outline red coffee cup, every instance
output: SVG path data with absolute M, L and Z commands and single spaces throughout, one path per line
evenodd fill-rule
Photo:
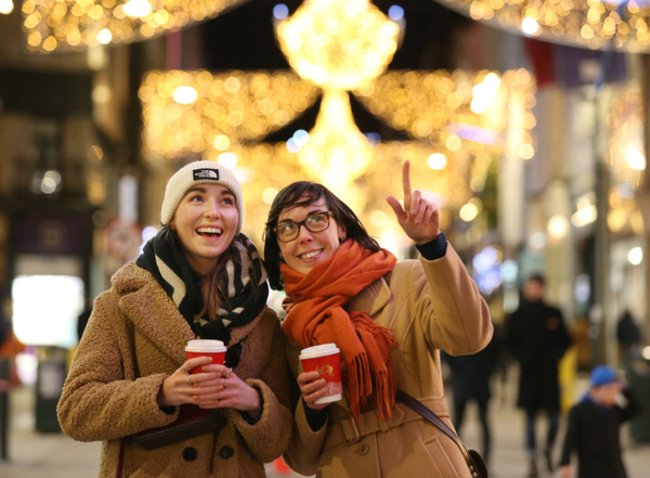
M 311 347 L 302 350 L 300 356 L 301 363 L 305 372 L 310 372 L 315 371 L 319 372 L 321 378 L 326 380 L 326 386 L 327 390 L 326 395 L 315 401 L 316 404 L 320 404 L 334 402 L 342 399 L 342 388 L 340 368 L 339 350 L 335 344 L 330 343 Z
M 205 339 L 198 339 L 194 340 L 190 340 L 185 348 L 187 359 L 208 356 L 213 358 L 211 364 L 218 364 L 223 365 L 225 361 L 225 356 L 227 349 L 222 341 Z M 201 367 L 196 367 L 189 372 L 192 373 L 202 373 Z

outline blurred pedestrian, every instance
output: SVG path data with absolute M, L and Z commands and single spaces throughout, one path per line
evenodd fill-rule
M 571 344 L 571 340 L 566 328 L 561 311 L 544 303 L 545 278 L 537 274 L 529 277 L 524 286 L 522 303 L 509 319 L 507 334 L 507 346 L 520 365 L 519 391 L 517 405 L 526 412 L 526 447 L 529 458 L 529 478 L 539 477 L 537 464 L 536 428 L 535 423 L 538 412 L 545 411 L 548 421 L 548 428 L 543 452 L 547 469 L 553 471 L 552 449 L 558 432 L 560 407 L 560 388 L 558 378 L 558 363 Z
M 590 388 L 579 403 L 571 409 L 560 464 L 561 478 L 573 478 L 573 469 L 571 462 L 571 453 L 578 452 L 578 478 L 626 478 L 620 443 L 620 425 L 640 413 L 640 407 L 634 395 L 626 388 L 624 383 L 613 368 L 603 365 L 595 368 L 591 373 Z
M 193 162 L 177 171 L 167 183 L 161 214 L 161 231 L 147 244 L 137 261 L 128 263 L 112 276 L 112 287 L 98 297 L 71 366 L 58 407 L 58 415 L 63 431 L 74 439 L 85 441 L 103 440 L 100 478 L 131 476 L 170 478 L 177 477 L 265 477 L 263 462 L 270 462 L 283 453 L 291 435 L 292 416 L 289 410 L 289 380 L 283 336 L 277 316 L 266 304 L 268 293 L 265 268 L 253 243 L 242 233 L 243 201 L 240 184 L 228 169 L 215 162 Z M 167 442 L 157 449 L 145 450 L 128 437 L 141 432 L 173 424 L 179 416 L 181 405 L 221 410 L 221 423 L 203 434 L 177 442 Z M 227 347 L 225 365 L 211 363 L 209 356 L 186 360 L 185 345 L 197 337 L 222 341 Z
M 3 379 L 9 381 L 2 386 L 12 388 L 22 384 L 16 363 L 17 356 L 25 351 L 25 346 L 16 336 L 13 331 L 13 328 L 10 324 L 4 335 L 4 340 L 0 345 L 0 360 L 4 361 L 3 365 L 4 369 L 3 375 L 7 375 Z
M 622 363 L 626 363 L 629 355 L 632 350 L 641 343 L 642 338 L 640 328 L 632 315 L 627 308 L 617 322 L 617 330 L 616 335 L 619 347 L 619 357 Z
M 492 395 L 490 385 L 491 378 L 497 366 L 499 357 L 498 333 L 495 325 L 494 334 L 489 344 L 482 350 L 477 353 L 470 355 L 452 356 L 443 352 L 444 360 L 448 363 L 451 373 L 450 379 L 453 395 L 454 412 L 453 421 L 456 429 L 460 435 L 467 405 L 470 401 L 475 401 L 478 407 L 479 417 L 482 433 L 482 455 L 486 463 L 489 464 L 491 445 L 491 433 L 489 421 L 489 402 Z

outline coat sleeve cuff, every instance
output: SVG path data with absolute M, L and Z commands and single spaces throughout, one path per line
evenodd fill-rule
M 439 259 L 445 256 L 447 248 L 448 243 L 446 237 L 443 232 L 441 232 L 436 238 L 429 242 L 421 245 L 416 244 L 416 248 L 425 259 L 430 261 Z
M 148 382 L 146 386 L 151 386 L 153 392 L 152 401 L 153 405 L 151 417 L 152 421 L 152 425 L 144 429 L 155 428 L 172 424 L 178 417 L 180 409 L 181 408 L 173 406 L 165 407 L 160 407 L 157 402 L 158 393 L 164 381 L 168 376 L 164 374 L 157 374 L 140 378 L 139 381 Z
M 254 425 L 261 420 L 261 415 L 257 418 L 253 418 L 248 411 L 240 411 L 241 416 L 245 419 L 248 424 L 253 425 Z M 260 398 L 260 404 L 263 411 L 264 408 L 264 399 L 262 394 L 260 390 L 256 388 L 255 390 L 256 390 Z
M 309 425 L 302 400 L 299 400 L 295 411 L 295 419 L 294 432 L 288 447 L 283 456 L 286 463 L 295 471 L 300 474 L 307 476 L 315 475 L 317 471 L 321 453 L 328 431 L 329 413 L 326 414 L 324 425 L 318 431 L 313 431 Z
M 328 415 L 327 408 L 320 410 L 315 410 L 307 407 L 303 400 L 302 407 L 304 412 L 308 423 L 312 431 L 317 432 L 326 424 Z

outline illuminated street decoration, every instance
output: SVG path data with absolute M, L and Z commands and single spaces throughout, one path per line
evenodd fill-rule
M 595 49 L 608 49 L 613 46 L 617 49 L 638 52 L 650 50 L 650 33 L 647 28 L 650 23 L 650 9 L 645 1 L 618 1 L 604 2 L 596 0 L 435 0 L 439 3 L 492 26 L 548 41 Z
M 369 168 L 374 158 L 372 146 L 354 123 L 347 91 L 357 88 L 363 82 L 371 81 L 384 72 L 397 48 L 399 26 L 366 0 L 306 0 L 292 16 L 277 23 L 276 30 L 280 46 L 289 63 L 301 77 L 322 87 L 323 93 L 321 108 L 309 141 L 298 154 L 298 160 L 310 177 L 318 177 L 337 194 L 345 195 L 353 208 L 359 210 L 363 205 L 363 193 L 354 183 Z
M 279 44 L 291 67 L 304 79 L 312 81 L 327 90 L 354 90 L 363 80 L 371 80 L 383 73 L 396 51 L 400 27 L 367 0 L 306 0 L 292 16 L 278 22 L 276 28 Z
M 536 102 L 534 94 L 534 80 L 528 71 L 521 69 L 500 74 L 485 71 L 470 73 L 460 70 L 449 72 L 392 71 L 380 77 L 375 82 L 362 84 L 356 95 L 372 114 L 379 116 L 394 128 L 408 132 L 414 139 L 427 140 L 442 151 L 453 152 L 461 150 L 464 144 L 469 146 L 475 157 L 486 151 L 500 152 L 506 147 L 510 157 L 528 160 L 534 155 L 531 132 L 536 123 L 535 118 L 531 111 Z
M 190 24 L 215 17 L 224 10 L 247 0 L 130 0 L 126 1 L 120 0 L 24 0 L 22 9 L 28 49 L 45 53 L 57 50 L 72 50 L 104 44 L 129 43 L 138 40 L 150 38 L 168 31 L 176 31 Z
M 471 196 L 484 190 L 488 170 L 500 156 L 529 160 L 534 154 L 530 130 L 536 123 L 530 109 L 534 106 L 535 79 L 525 70 L 509 71 L 502 75 L 494 72 L 396 71 L 383 74 L 399 42 L 399 27 L 366 0 L 306 0 L 291 18 L 276 23 L 280 46 L 300 77 L 288 72 L 231 72 L 213 75 L 207 72 L 153 72 L 146 77 L 139 94 L 143 104 L 144 128 L 144 157 L 153 162 L 196 154 L 231 167 L 244 186 L 250 236 L 259 239 L 268 208 L 278 190 L 292 181 L 306 179 L 324 183 L 357 211 L 371 233 L 382 237 L 389 243 L 399 240 L 392 213 L 385 200 L 387 194 L 400 194 L 401 163 L 410 159 L 414 186 L 433 191 L 437 202 L 443 207 L 443 228 L 449 224 L 449 210 L 466 205 L 475 206 Z M 349 90 L 376 117 L 411 137 L 410 141 L 382 142 L 378 135 L 363 135 L 356 126 L 350 107 Z M 297 131 L 287 143 L 259 143 L 271 131 L 290 124 L 299 114 L 315 102 L 318 94 L 322 94 L 320 111 L 312 131 Z
M 14 5 L 12 0 L 0 0 L 0 14 L 4 14 L 6 15 L 10 14 L 13 10 L 14 9 Z
M 204 154 L 205 159 L 216 161 L 221 154 L 232 149 L 236 143 L 261 140 L 270 133 L 290 123 L 316 101 L 319 91 L 318 87 L 309 82 L 302 81 L 294 74 L 283 72 L 245 72 L 237 71 L 214 75 L 206 71 L 187 72 L 175 70 L 166 72 L 153 71 L 147 74 L 139 91 L 139 96 L 143 104 L 144 129 L 143 133 L 144 155 L 151 160 L 161 157 L 170 158 L 182 157 L 192 153 Z
M 646 155 L 644 145 L 644 119 L 642 93 L 640 85 L 636 81 L 632 81 L 615 95 L 610 104 L 610 110 L 607 116 L 607 152 L 606 159 L 612 174 L 612 185 L 609 195 L 609 210 L 607 220 L 609 228 L 615 232 L 632 232 L 636 234 L 642 234 L 644 229 L 643 217 L 636 203 L 636 195 L 635 191 L 641 184 L 646 166 Z

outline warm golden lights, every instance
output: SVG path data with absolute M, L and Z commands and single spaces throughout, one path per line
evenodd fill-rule
M 493 26 L 520 32 L 528 36 L 539 37 L 549 41 L 557 41 L 595 49 L 615 48 L 635 52 L 650 51 L 650 33 L 647 28 L 650 23 L 650 9 L 642 2 L 637 0 L 604 2 L 597 0 L 435 0 L 466 14 L 475 20 L 483 21 Z
M 56 50 L 79 49 L 100 44 L 121 43 L 128 43 L 136 40 L 150 38 L 166 31 L 175 31 L 189 24 L 218 16 L 220 12 L 243 1 L 241 0 L 130 0 L 126 2 L 119 0 L 24 0 L 22 9 L 29 50 L 46 53 Z M 12 2 L 11 0 L 0 0 L 0 14 L 4 5 Z
M 482 202 L 472 195 L 482 193 L 490 167 L 501 155 L 528 160 L 534 154 L 530 130 L 534 127 L 535 79 L 525 70 L 497 72 L 395 71 L 384 73 L 396 50 L 401 28 L 367 0 L 306 0 L 293 16 L 277 20 L 276 31 L 283 51 L 297 75 L 285 72 L 230 72 L 216 75 L 205 71 L 150 72 L 138 92 L 143 104 L 144 128 L 143 134 L 144 156 L 150 161 L 201 156 L 232 169 L 246 190 L 248 226 L 252 237 L 258 239 L 270 204 L 280 188 L 296 180 L 312 180 L 325 184 L 357 212 L 373 235 L 396 238 L 392 213 L 385 199 L 387 194 L 399 195 L 401 170 L 404 160 L 410 160 L 414 187 L 432 191 L 441 208 L 465 208 L 461 216 L 469 222 L 482 212 Z M 355 124 L 350 105 L 350 94 L 354 94 L 370 113 L 411 138 L 407 141 L 382 141 L 377 133 L 364 135 Z M 319 113 L 312 131 L 298 130 L 285 143 L 260 143 L 269 133 L 286 126 L 317 100 L 319 93 L 322 97 Z M 451 216 L 445 211 L 445 225 Z
M 517 70 L 501 74 L 486 72 L 389 72 L 377 78 L 372 89 L 367 85 L 357 90 L 356 96 L 372 113 L 392 126 L 407 132 L 412 141 L 375 143 L 367 140 L 354 123 L 349 107 L 348 92 L 325 92 L 316 125 L 310 132 L 297 131 L 287 143 L 258 143 L 269 133 L 289 124 L 305 109 L 315 102 L 320 90 L 312 83 L 285 72 L 233 72 L 214 74 L 205 71 L 189 72 L 151 72 L 145 79 L 139 93 L 143 103 L 144 125 L 143 137 L 145 158 L 150 161 L 171 160 L 195 154 L 231 167 L 244 186 L 247 196 L 247 218 L 256 217 L 262 225 L 269 206 L 278 190 L 292 181 L 307 179 L 322 182 L 340 194 L 366 222 L 372 234 L 383 234 L 381 210 L 390 218 L 392 213 L 385 202 L 386 194 L 400 194 L 396 188 L 403 160 L 411 161 L 414 187 L 435 191 L 444 207 L 457 208 L 470 204 L 463 213 L 464 219 L 473 220 L 480 211 L 480 202 L 470 201 L 473 195 L 482 193 L 490 166 L 504 153 L 518 159 L 521 147 L 531 141 L 531 129 L 535 123 L 531 110 L 534 105 L 535 82 L 528 72 Z M 485 112 L 478 115 L 471 111 L 472 89 L 492 73 L 498 77 L 500 86 Z M 193 103 L 179 104 L 173 97 L 183 87 L 197 91 Z M 261 230 L 250 231 L 261 238 Z
M 142 102 L 145 128 L 143 134 L 145 156 L 152 158 L 163 157 L 168 158 L 181 157 L 194 153 L 202 154 L 206 159 L 217 161 L 219 155 L 240 142 L 263 139 L 267 135 L 291 122 L 315 101 L 319 92 L 315 85 L 302 81 L 294 74 L 282 72 L 271 74 L 264 72 L 234 72 L 214 75 L 206 71 L 185 72 L 181 71 L 158 72 L 154 71 L 147 75 L 139 91 L 139 96 Z
M 385 15 L 367 0 L 306 0 L 290 18 L 279 21 L 277 25 L 277 35 L 281 47 L 291 66 L 302 78 L 310 80 L 319 85 L 327 85 L 331 88 L 349 90 L 357 88 L 361 81 L 374 78 L 383 72 L 396 51 L 399 31 L 399 26 Z
M 9 14 L 13 11 L 14 7 L 13 1 L 11 0 L 0 0 L 0 14 L 4 14 L 8 15 Z
M 644 115 L 641 88 L 635 80 L 618 90 L 610 104 L 610 110 L 606 119 L 608 136 L 607 141 L 607 163 L 610 169 L 612 186 L 609 193 L 609 209 L 607 217 L 608 226 L 614 232 L 642 234 L 644 229 L 643 217 L 637 205 L 636 196 L 636 190 L 643 179 L 646 166 L 646 155 L 644 145 Z

